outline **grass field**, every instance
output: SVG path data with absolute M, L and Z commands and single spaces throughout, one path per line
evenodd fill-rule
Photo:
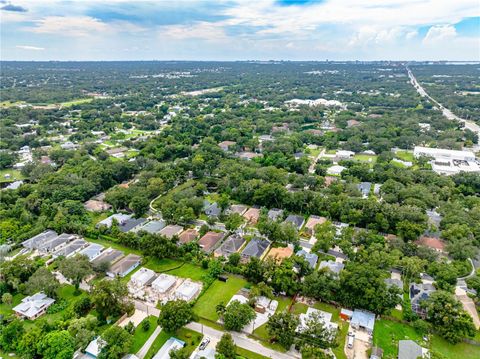
M 116 243 L 112 240 L 100 239 L 95 239 L 87 237 L 86 240 L 93 243 L 97 243 L 102 245 L 106 248 L 110 247 L 124 252 L 124 254 L 128 254 L 131 253 L 141 255 L 141 251 L 126 247 Z
M 218 320 L 218 316 L 215 310 L 216 309 L 216 305 L 222 302 L 226 305 L 231 298 L 236 293 L 248 283 L 245 279 L 233 276 L 229 276 L 228 282 L 222 282 L 218 280 L 213 283 L 197 301 L 194 307 L 194 312 L 201 317 L 214 321 Z
M 384 349 L 384 359 L 393 359 L 398 357 L 398 341 L 406 339 L 414 340 L 419 344 L 443 355 L 447 358 L 454 358 L 471 359 L 480 357 L 480 347 L 464 343 L 453 345 L 436 335 L 432 335 L 430 344 L 422 341 L 422 336 L 415 331 L 411 326 L 405 324 L 387 320 L 381 319 L 375 322 L 374 336 L 373 341 L 374 345 Z
M 357 154 L 352 157 L 356 160 L 373 164 L 377 161 L 377 156 L 375 155 L 361 154 Z
M 7 182 L 12 182 L 16 180 L 21 180 L 26 178 L 21 174 L 22 173 L 18 170 L 10 169 L 2 169 L 4 170 L 0 170 L 0 183 Z M 10 178 L 5 178 L 5 175 L 9 174 L 10 174 Z
M 130 351 L 132 353 L 137 353 L 145 343 L 150 336 L 154 331 L 158 324 L 157 323 L 157 317 L 153 316 L 149 316 L 148 319 L 150 323 L 150 328 L 146 331 L 145 332 L 140 324 L 135 330 L 133 337 L 133 342 Z
M 395 157 L 396 157 L 404 161 L 414 162 L 414 156 L 412 152 L 404 151 L 397 151 L 395 155 Z
M 183 263 L 179 261 L 171 259 L 166 258 L 160 259 L 152 257 L 148 257 L 144 266 L 156 272 L 163 272 L 168 271 L 181 266 L 183 265 Z
M 200 267 L 190 263 L 184 263 L 181 267 L 167 272 L 169 274 L 185 278 L 189 278 L 195 281 L 202 281 L 204 277 L 207 273 L 207 271 Z
M 26 297 L 22 294 L 18 293 L 13 296 L 11 305 L 3 303 L 4 302 L 0 303 L 0 315 L 4 315 L 5 316 L 10 314 L 13 313 L 12 308 L 19 304 L 24 297 Z
M 85 103 L 89 103 L 89 102 L 93 101 L 93 98 L 85 98 L 83 99 L 77 99 L 60 103 L 61 106 L 64 107 L 68 107 Z
M 248 359 L 266 359 L 269 357 L 266 357 L 260 354 L 252 352 L 242 348 L 237 347 L 237 349 L 236 353 L 243 358 Z
M 151 359 L 160 349 L 170 337 L 174 337 L 183 341 L 187 344 L 185 347 L 190 354 L 192 353 L 194 349 L 198 346 L 202 339 L 202 334 L 196 332 L 185 328 L 180 328 L 177 332 L 173 334 L 162 331 L 155 340 L 144 359 Z

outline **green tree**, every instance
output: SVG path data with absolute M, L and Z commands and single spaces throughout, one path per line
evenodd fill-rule
M 170 359 L 189 359 L 190 357 L 190 355 L 186 348 L 181 348 L 177 349 L 174 349 L 169 352 Z
M 33 359 L 38 356 L 38 352 L 37 348 L 38 344 L 44 335 L 41 329 L 37 326 L 33 326 L 27 331 L 23 334 L 17 346 L 17 351 L 21 356 L 23 358 L 29 359 Z
M 48 296 L 53 298 L 57 298 L 57 293 L 60 286 L 59 283 L 53 274 L 45 267 L 40 267 L 29 279 L 26 284 L 26 288 L 27 292 L 31 295 L 36 293 L 42 291 Z
M 227 359 L 235 359 L 236 357 L 236 346 L 230 333 L 224 333 L 219 341 L 216 346 L 216 351 Z
M 177 300 L 175 301 L 169 301 L 163 305 L 162 305 L 160 314 L 158 320 L 159 325 L 167 332 L 173 333 L 188 323 L 193 319 L 193 311 L 191 306 L 188 302 L 181 300 Z
M 87 256 L 79 255 L 69 258 L 65 258 L 60 261 L 58 269 L 66 278 L 71 280 L 77 291 L 82 280 L 89 276 L 89 275 L 93 274 L 93 270 L 92 265 Z
M 127 285 L 120 280 L 120 277 L 113 280 L 104 279 L 95 284 L 91 296 L 92 301 L 102 321 L 111 316 L 115 317 L 121 314 L 132 310 L 133 305 L 128 299 L 128 290 Z
M 3 303 L 9 305 L 13 304 L 12 303 L 13 297 L 10 293 L 4 293 L 1 298 L 2 302 Z
M 320 348 L 327 348 L 331 347 L 335 345 L 336 332 L 333 331 L 327 327 L 325 325 L 324 319 L 321 313 L 317 312 L 313 312 L 306 319 L 304 323 L 297 336 L 296 345 L 298 348 L 302 348 L 306 346 L 312 346 Z
M 86 348 L 90 341 L 93 340 L 96 335 L 96 331 L 98 324 L 97 318 L 91 315 L 72 320 L 68 326 L 68 331 L 75 340 L 75 349 L 82 349 Z
M 102 348 L 101 352 L 98 356 L 98 359 L 121 359 L 124 355 L 128 353 L 132 344 L 133 340 L 132 335 L 122 328 L 115 325 L 110 327 L 102 333 L 101 339 L 105 344 Z
M 424 303 L 427 313 L 427 319 L 441 336 L 451 343 L 459 343 L 463 337 L 473 337 L 476 331 L 472 319 L 469 314 L 462 309 L 462 305 L 457 301 L 453 295 L 447 292 L 439 290 L 431 294 L 429 298 Z
M 0 348 L 7 352 L 15 351 L 20 339 L 25 331 L 22 323 L 19 319 L 15 319 L 6 325 L 2 324 L 0 327 Z
M 248 304 L 239 302 L 238 300 L 233 300 L 226 308 L 223 317 L 224 325 L 227 330 L 241 331 L 241 329 L 252 321 L 255 317 L 255 312 Z
M 332 246 L 335 239 L 336 233 L 336 229 L 334 225 L 329 221 L 324 222 L 326 223 L 315 225 L 315 236 L 317 240 L 314 247 L 314 251 L 319 249 L 325 252 L 329 250 Z
M 267 331 L 271 339 L 277 342 L 281 345 L 288 350 L 295 341 L 295 337 L 296 329 L 300 322 L 299 317 L 287 311 L 284 311 L 270 316 L 266 325 Z
M 47 333 L 41 340 L 38 344 L 38 352 L 46 359 L 72 359 L 75 349 L 75 343 L 74 338 L 70 335 L 68 331 L 64 330 L 57 330 Z

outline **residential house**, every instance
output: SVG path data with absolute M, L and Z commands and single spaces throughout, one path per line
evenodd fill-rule
M 70 257 L 74 255 L 83 248 L 90 244 L 89 243 L 82 239 L 76 239 L 64 246 L 54 252 L 53 253 L 53 257 L 56 258 L 60 256 L 66 257 Z
M 268 212 L 268 218 L 273 221 L 281 220 L 283 216 L 284 211 L 280 209 L 270 209 Z
M 188 302 L 192 300 L 199 294 L 201 290 L 201 286 L 199 283 L 193 282 L 187 279 L 181 285 L 177 287 L 174 294 L 175 298 L 186 301 Z
M 63 234 L 42 243 L 40 245 L 38 249 L 40 253 L 51 253 L 56 251 L 67 244 L 68 243 L 74 240 L 79 238 L 79 236 L 74 234 L 69 234 L 63 233 Z
M 253 224 L 253 225 L 257 223 L 260 217 L 260 209 L 258 208 L 253 207 L 249 209 L 243 214 L 243 216 L 247 221 L 248 223 Z
M 286 246 L 288 247 L 283 247 L 271 248 L 267 255 L 268 258 L 272 258 L 277 262 L 282 262 L 283 260 L 292 256 L 294 252 L 292 246 Z
M 125 233 L 130 231 L 135 232 L 142 224 L 146 222 L 146 218 L 136 218 L 130 217 L 132 218 L 127 219 L 119 225 L 119 230 Z
M 335 338 L 336 333 L 338 329 L 338 324 L 332 322 L 332 313 L 327 312 L 319 310 L 314 308 L 308 307 L 307 312 L 305 313 L 301 313 L 299 317 L 300 322 L 296 329 L 296 331 L 300 333 L 308 329 L 307 325 L 308 321 L 312 318 L 317 317 L 323 322 L 325 328 L 329 331 L 329 335 L 331 339 Z
M 92 260 L 92 264 L 95 266 L 99 266 L 104 262 L 109 264 L 110 266 L 117 261 L 121 259 L 124 255 L 125 254 L 121 251 L 116 249 L 110 248 L 109 248 L 104 251 L 98 256 Z
M 154 289 L 157 293 L 164 294 L 168 292 L 169 290 L 173 288 L 177 281 L 177 277 L 168 274 L 162 273 L 152 282 L 152 289 Z
M 262 157 L 262 154 L 258 153 L 257 153 L 246 151 L 242 152 L 237 153 L 237 156 L 241 159 L 247 160 L 251 160 L 258 157 Z
M 222 141 L 224 142 L 220 142 L 218 145 L 222 150 L 226 152 L 230 150 L 230 148 L 234 147 L 236 144 L 236 142 L 232 141 Z
M 91 199 L 87 201 L 86 201 L 84 205 L 84 206 L 87 211 L 94 212 L 101 212 L 110 210 L 112 207 L 111 205 L 105 202 L 98 200 Z
M 425 358 L 428 350 L 422 347 L 412 340 L 399 340 L 398 345 L 398 359 L 412 359 Z
M 346 169 L 346 167 L 339 165 L 333 165 L 327 169 L 327 174 L 331 176 L 340 176 L 342 172 Z
M 310 267 L 314 270 L 316 266 L 318 261 L 318 257 L 316 254 L 307 252 L 304 249 L 297 251 L 296 255 L 304 258 L 308 262 Z
M 178 225 L 168 225 L 162 229 L 159 233 L 159 234 L 168 238 L 171 239 L 175 236 L 178 236 L 183 231 L 183 227 Z
M 199 245 L 202 250 L 207 253 L 211 253 L 215 248 L 220 241 L 224 238 L 224 233 L 220 232 L 216 232 L 210 231 L 203 236 L 202 236 L 198 242 Z
M 258 238 L 253 238 L 245 247 L 241 253 L 241 258 L 245 261 L 252 257 L 256 257 L 262 259 L 265 254 L 270 246 L 271 242 L 269 240 L 256 237 Z
M 50 298 L 42 292 L 39 292 L 33 295 L 23 298 L 20 304 L 19 304 L 13 308 L 17 316 L 30 320 L 34 320 L 45 313 L 46 313 L 47 309 L 56 301 L 54 299 Z
M 358 330 L 363 330 L 372 335 L 374 329 L 375 321 L 375 314 L 367 311 L 355 309 L 350 320 L 350 323 L 352 327 Z
M 164 229 L 166 225 L 165 221 L 161 220 L 153 220 L 144 224 L 136 230 L 138 232 L 143 231 L 147 232 L 151 234 L 155 234 L 159 233 L 162 229 Z
M 132 215 L 128 214 L 117 213 L 112 215 L 105 219 L 97 223 L 96 227 L 98 228 L 102 226 L 109 228 L 111 227 L 114 220 L 118 223 L 119 227 L 120 226 L 126 222 L 127 220 L 132 218 Z
M 433 292 L 435 291 L 435 287 L 430 283 L 413 283 L 410 285 L 409 296 L 410 294 L 411 306 L 412 310 L 418 315 L 424 319 L 426 315 L 426 309 L 422 307 L 422 302 L 428 299 Z
M 358 184 L 357 183 L 357 188 L 361 193 L 363 198 L 368 198 L 370 194 L 372 186 L 372 183 L 368 182 L 362 182 Z
M 442 253 L 445 251 L 445 242 L 438 238 L 434 237 L 422 236 L 416 241 L 414 243 L 420 246 L 426 247 L 432 249 L 437 252 Z
M 113 278 L 117 276 L 124 277 L 140 265 L 141 261 L 141 257 L 137 255 L 133 254 L 128 254 L 128 255 L 119 260 L 113 264 L 107 273 L 108 276 Z
M 174 350 L 178 350 L 184 347 L 186 343 L 174 337 L 170 337 L 160 349 L 154 356 L 153 359 L 170 359 L 170 352 Z
M 230 236 L 221 244 L 221 246 L 216 249 L 213 256 L 218 257 L 222 256 L 226 258 L 227 258 L 233 253 L 235 253 L 239 251 L 246 241 L 244 237 L 235 234 Z
M 94 359 L 98 357 L 102 349 L 106 344 L 106 342 L 99 337 L 97 337 L 89 343 L 85 350 L 85 355 L 84 359 L 88 358 L 89 359 L 91 358 Z
M 227 211 L 227 214 L 237 214 L 242 215 L 247 211 L 248 207 L 248 206 L 240 204 L 232 204 Z
M 340 272 L 344 269 L 344 264 L 339 262 L 328 260 L 330 261 L 321 261 L 319 266 L 319 270 L 326 268 L 334 274 L 334 275 L 339 276 Z
M 33 250 L 34 249 L 39 249 L 40 246 L 44 243 L 49 241 L 54 238 L 58 237 L 58 235 L 55 231 L 51 230 L 47 230 L 29 239 L 22 242 L 23 247 Z
M 135 287 L 140 288 L 141 288 L 152 283 L 156 277 L 156 273 L 154 271 L 144 267 L 142 267 L 131 276 L 130 280 L 130 284 Z
M 187 229 L 179 235 L 179 243 L 184 244 L 189 243 L 193 241 L 199 236 L 199 232 L 194 229 Z
M 96 243 L 92 243 L 87 247 L 83 249 L 79 252 L 80 255 L 84 255 L 88 257 L 89 261 L 91 261 L 100 255 L 102 251 L 105 248 L 101 245 Z
M 320 225 L 326 222 L 327 220 L 327 218 L 314 215 L 313 215 L 311 216 L 310 216 L 305 225 L 304 231 L 310 236 L 314 234 L 314 230 L 316 225 Z
M 210 204 L 207 200 L 205 203 L 204 201 L 204 210 L 205 214 L 209 217 L 219 217 L 222 211 L 221 209 L 216 202 Z
M 303 216 L 295 215 L 290 214 L 284 221 L 284 223 L 290 223 L 298 230 L 300 230 L 301 229 L 305 222 L 305 220 Z

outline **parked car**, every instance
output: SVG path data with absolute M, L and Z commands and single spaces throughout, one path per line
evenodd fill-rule
M 200 344 L 199 348 L 200 350 L 204 350 L 210 342 L 210 339 L 209 338 L 205 338 Z

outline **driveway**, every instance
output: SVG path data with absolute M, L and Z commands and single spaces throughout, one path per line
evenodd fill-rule
M 142 347 L 136 354 L 136 355 L 139 359 L 143 359 L 145 357 L 153 343 L 162 330 L 160 326 L 157 326 L 154 331 Z
M 289 352 L 288 354 L 279 352 L 265 347 L 258 342 L 248 337 L 244 334 L 235 332 L 229 332 L 232 336 L 234 341 L 237 346 L 262 355 L 269 358 L 282 359 L 301 358 L 300 353 L 293 353 Z M 224 333 L 224 332 L 209 327 L 196 322 L 190 322 L 186 327 L 190 329 L 201 333 L 203 332 L 204 336 L 208 337 L 218 342 Z

